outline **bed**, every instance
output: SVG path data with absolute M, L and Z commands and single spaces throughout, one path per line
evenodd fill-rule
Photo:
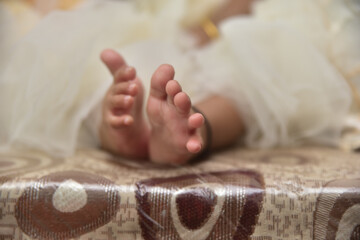
M 140 239 L 196 239 L 200 240 L 221 239 L 248 239 L 259 240 L 282 239 L 352 239 L 360 239 L 360 157 L 355 153 L 347 153 L 335 149 L 319 147 L 303 147 L 272 150 L 251 150 L 239 148 L 229 149 L 184 166 L 160 166 L 145 162 L 132 161 L 111 155 L 96 149 L 81 149 L 72 157 L 61 159 L 55 159 L 38 152 L 14 152 L 0 155 L 0 239 L 79 239 L 94 240 L 117 239 L 131 240 Z

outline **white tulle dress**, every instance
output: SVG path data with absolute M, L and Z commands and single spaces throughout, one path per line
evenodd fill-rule
M 0 57 L 0 149 L 4 151 L 11 149 L 35 148 L 60 157 L 71 155 L 78 146 L 96 146 L 99 142 L 97 130 L 101 120 L 101 101 L 111 82 L 111 76 L 98 58 L 103 48 L 115 48 L 124 56 L 129 64 L 136 67 L 138 74 L 147 89 L 151 74 L 160 63 L 169 63 L 175 66 L 176 79 L 180 81 L 195 102 L 212 94 L 219 94 L 236 102 L 247 129 L 245 140 L 248 147 L 268 147 L 299 144 L 309 141 L 330 144 L 336 143 L 351 103 L 351 94 L 345 79 L 360 83 L 359 75 L 360 59 L 360 30 L 359 3 L 355 1 L 325 0 L 277 0 L 261 1 L 254 6 L 254 14 L 249 17 L 237 17 L 229 19 L 220 26 L 221 37 L 206 47 L 199 49 L 192 47 L 192 39 L 181 30 L 184 20 L 195 20 L 209 9 L 203 11 L 199 14 L 188 9 L 195 9 L 209 1 L 191 0 L 154 0 L 140 1 L 92 1 L 71 12 L 53 12 L 40 21 L 32 30 L 15 43 L 6 45 L 9 41 L 1 41 L 0 51 L 8 52 Z M 4 30 L 14 23 L 10 15 L 2 14 L 2 33 L 7 32 L 5 38 L 11 38 L 11 33 Z M 0 8 L 1 13 L 7 11 Z

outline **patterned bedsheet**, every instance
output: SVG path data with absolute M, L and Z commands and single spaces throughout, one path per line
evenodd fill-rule
M 256 240 L 293 239 L 360 239 L 360 155 L 345 153 L 334 149 L 311 147 L 259 151 L 236 148 L 216 154 L 204 160 L 182 167 L 157 166 L 147 162 L 137 162 L 119 158 L 94 149 L 79 150 L 74 157 L 63 159 L 52 159 L 40 153 L 33 152 L 0 154 L 0 239 L 72 239 L 101 240 L 110 239 L 133 240 L 137 239 L 150 240 L 164 239 L 181 240 L 193 239 L 200 240 L 226 240 L 251 239 Z

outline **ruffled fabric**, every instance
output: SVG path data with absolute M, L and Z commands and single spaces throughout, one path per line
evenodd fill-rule
M 222 37 L 213 45 L 197 53 L 197 63 L 200 68 L 197 78 L 198 82 L 202 81 L 202 85 L 206 94 L 212 93 L 225 96 L 233 100 L 237 105 L 245 122 L 247 132 L 245 142 L 249 147 L 262 147 L 287 146 L 311 141 L 326 144 L 334 144 L 338 138 L 351 101 L 350 91 L 343 77 L 321 52 L 307 39 L 297 31 L 285 24 L 277 23 L 270 23 L 257 20 L 236 18 L 228 21 L 221 26 Z
M 254 147 L 286 146 L 308 142 L 315 142 L 323 144 L 336 144 L 339 138 L 342 127 L 352 101 L 348 83 L 353 83 L 359 87 L 360 73 L 360 49 L 357 45 L 360 41 L 360 1 L 324 0 L 304 0 L 300 1 L 273 0 L 269 1 L 259 1 L 254 6 L 254 13 L 252 18 L 235 18 L 226 22 L 221 26 L 222 36 L 216 43 L 198 54 L 198 63 L 205 73 L 197 78 L 206 80 L 203 85 L 208 91 L 218 94 L 225 94 L 237 104 L 247 126 L 246 145 Z
M 294 29 L 312 42 L 321 52 L 343 75 L 346 78 L 360 88 L 360 50 L 359 46 L 360 38 L 360 1 L 356 0 L 310 0 L 296 1 L 274 0 L 268 1 L 259 1 L 254 7 L 254 17 L 264 22 L 279 23 L 285 24 Z

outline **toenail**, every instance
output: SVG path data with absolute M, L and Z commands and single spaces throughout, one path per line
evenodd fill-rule
M 125 68 L 125 72 L 126 74 L 130 74 L 132 70 L 132 67 L 128 66 Z
M 131 83 L 128 89 L 130 92 L 134 91 L 136 87 L 136 85 L 134 82 L 132 85 Z
M 125 117 L 124 121 L 124 125 L 125 124 L 127 125 L 131 123 L 131 117 Z
M 125 96 L 124 101 L 126 105 L 130 103 L 131 99 L 131 96 Z

